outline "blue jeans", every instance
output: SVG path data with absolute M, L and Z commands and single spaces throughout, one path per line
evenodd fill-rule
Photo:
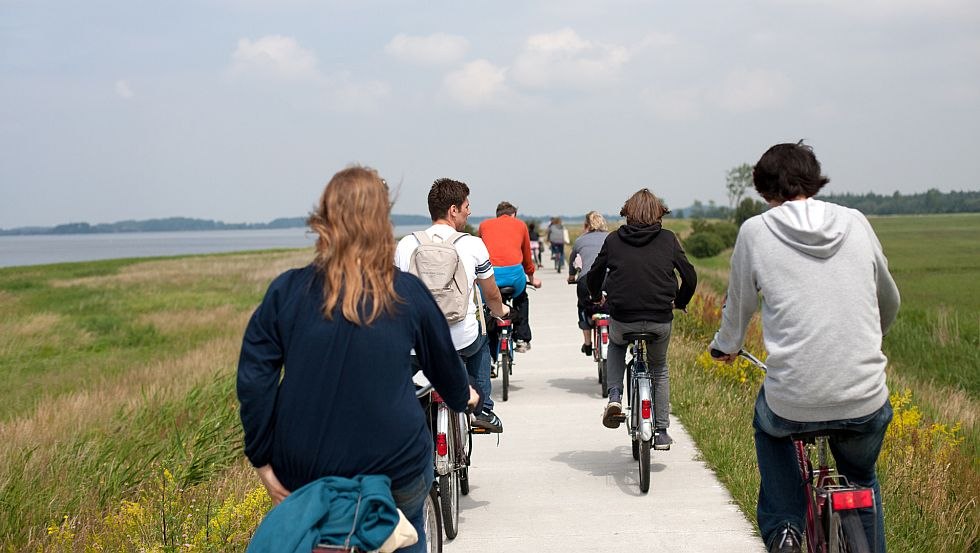
M 788 524 L 801 533 L 804 527 L 806 498 L 794 448 L 790 435 L 821 430 L 846 430 L 848 434 L 829 437 L 829 444 L 839 472 L 855 485 L 873 488 L 876 514 L 869 508 L 859 510 L 866 534 L 875 537 L 877 553 L 885 553 L 884 525 L 880 489 L 875 468 L 886 430 L 892 418 L 892 409 L 889 401 L 870 415 L 861 418 L 815 422 L 797 422 L 785 419 L 772 412 L 765 400 L 765 389 L 761 388 L 756 401 L 753 423 L 757 456 L 761 479 L 757 512 L 760 533 L 768 545 L 775 536 L 776 532 Z
M 473 385 L 481 399 L 481 405 L 488 410 L 492 410 L 494 403 L 491 396 L 490 361 L 490 353 L 486 334 L 478 334 L 477 338 L 469 345 L 458 351 Z
M 656 430 L 669 428 L 669 377 L 667 355 L 673 323 L 661 323 L 649 321 L 625 322 L 610 319 L 608 357 L 608 390 L 617 389 L 622 393 L 625 373 L 625 360 L 627 345 L 623 334 L 638 332 L 646 332 L 656 334 L 657 338 L 647 343 L 647 353 L 648 371 L 650 371 L 654 397 L 654 423 Z
M 559 269 L 563 266 L 564 262 L 564 243 L 551 243 L 551 252 L 553 256 L 557 259 Z
M 392 490 L 392 495 L 398 508 L 404 513 L 415 529 L 419 537 L 419 541 L 414 545 L 398 549 L 399 552 L 414 553 L 423 553 L 427 552 L 424 522 L 424 502 L 430 491 L 434 477 L 433 470 L 428 470 L 411 482 L 398 490 Z

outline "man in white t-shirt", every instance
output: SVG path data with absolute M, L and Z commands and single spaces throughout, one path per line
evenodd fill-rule
M 492 410 L 490 374 L 490 354 L 486 334 L 481 331 L 476 302 L 470 302 L 466 316 L 462 321 L 449 325 L 452 339 L 481 398 L 481 408 L 475 415 L 473 425 L 492 432 L 502 432 L 502 423 Z M 443 178 L 434 182 L 428 195 L 428 205 L 433 225 L 424 231 L 434 241 L 445 241 L 458 231 L 462 231 L 470 214 L 469 189 L 465 183 Z M 487 248 L 481 239 L 468 234 L 455 242 L 455 248 L 466 271 L 469 297 L 473 298 L 474 282 L 479 286 L 483 297 L 493 316 L 502 317 L 507 315 L 509 310 L 503 303 L 494 275 Z M 413 253 L 420 244 L 411 233 L 400 240 L 395 251 L 395 264 L 401 271 L 408 271 Z

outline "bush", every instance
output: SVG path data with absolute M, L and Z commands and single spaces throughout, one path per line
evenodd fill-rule
M 701 258 L 714 257 L 723 251 L 726 247 L 724 240 L 719 235 L 712 232 L 701 231 L 691 234 L 683 243 L 687 253 L 696 258 Z
M 726 221 L 710 222 L 703 219 L 697 219 L 692 222 L 692 235 L 704 233 L 714 234 L 723 241 L 723 248 L 733 247 L 738 233 L 738 226 Z

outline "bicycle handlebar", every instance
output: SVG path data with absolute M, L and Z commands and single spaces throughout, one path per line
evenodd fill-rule
M 744 349 L 740 349 L 737 353 L 737 355 L 744 358 L 764 371 L 768 371 L 766 365 L 760 360 Z M 710 350 L 710 354 L 714 359 L 718 359 L 724 357 L 728 354 L 712 347 Z

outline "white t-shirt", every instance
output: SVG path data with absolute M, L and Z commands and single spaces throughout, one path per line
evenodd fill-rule
M 473 296 L 475 278 L 484 279 L 493 276 L 493 268 L 490 262 L 487 248 L 480 238 L 470 235 L 465 235 L 454 244 L 466 271 L 468 285 L 468 296 Z M 456 349 L 460 350 L 473 343 L 479 333 L 479 323 L 476 316 L 477 303 L 471 302 L 465 318 L 460 322 L 450 325 L 451 336 Z M 418 240 L 410 234 L 401 239 L 397 245 L 395 253 L 395 264 L 400 270 L 408 272 L 412 254 L 419 245 Z M 443 224 L 435 224 L 424 231 L 435 241 L 444 241 L 457 231 L 450 226 Z

